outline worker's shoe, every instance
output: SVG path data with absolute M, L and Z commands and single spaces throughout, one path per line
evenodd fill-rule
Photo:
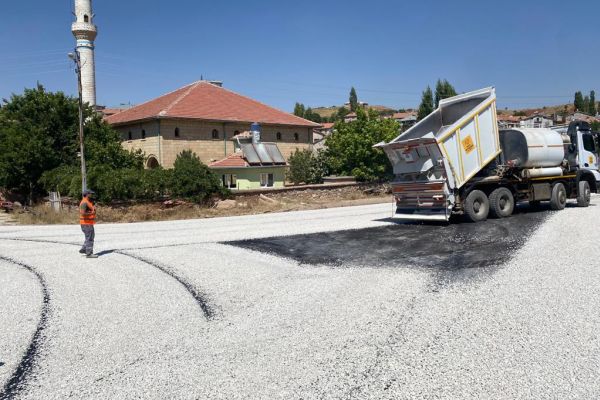
M 84 249 L 80 249 L 79 252 L 81 254 L 86 254 L 86 250 Z
M 98 258 L 98 255 L 96 254 L 88 254 L 87 253 L 86 258 Z

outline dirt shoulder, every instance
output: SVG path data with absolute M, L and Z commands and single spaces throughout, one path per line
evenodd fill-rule
M 308 189 L 266 194 L 236 195 L 231 199 L 217 202 L 206 206 L 179 201 L 168 202 L 103 206 L 98 206 L 97 219 L 99 223 L 119 223 L 208 218 L 292 211 L 351 206 L 391 202 L 392 198 L 385 186 L 379 185 L 363 185 L 355 186 L 325 189 Z M 13 216 L 19 224 L 78 224 L 79 215 L 77 206 L 67 206 L 58 214 L 45 205 L 40 205 L 28 211 L 15 212 Z

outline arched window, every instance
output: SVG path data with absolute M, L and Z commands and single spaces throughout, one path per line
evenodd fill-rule
M 282 139 L 282 135 L 281 132 L 277 132 L 276 134 L 276 138 L 278 141 Z
M 132 133 L 130 130 L 128 133 L 128 140 L 132 140 Z
M 89 22 L 89 18 L 87 14 L 85 14 L 84 17 L 84 22 L 87 23 Z
M 155 156 L 151 156 L 147 158 L 146 167 L 149 169 L 154 169 L 158 167 L 159 167 L 159 163 Z
M 147 131 L 143 130 L 141 132 L 141 138 L 144 139 L 146 138 L 146 132 Z
M 174 136 L 176 137 L 180 137 L 180 131 L 178 127 L 176 127 L 174 131 Z
M 295 141 L 299 141 L 299 135 L 298 133 L 294 133 L 294 139 Z
M 217 129 L 213 129 L 212 134 L 212 138 L 214 139 L 218 139 L 219 137 L 219 131 Z

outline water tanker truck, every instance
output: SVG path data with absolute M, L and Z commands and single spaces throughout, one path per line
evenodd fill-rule
M 591 192 L 595 193 L 600 185 L 597 154 L 592 134 L 581 127 L 572 125 L 564 132 L 542 128 L 519 128 L 499 130 L 496 118 L 496 97 L 494 88 L 486 88 L 442 100 L 436 110 L 390 142 L 375 145 L 384 150 L 393 166 L 394 178 L 392 182 L 396 218 L 411 220 L 429 220 L 448 221 L 452 215 L 463 215 L 472 222 L 485 220 L 489 215 L 499 218 L 508 217 L 514 212 L 515 203 L 527 201 L 534 205 L 547 200 L 553 210 L 563 210 L 568 199 L 576 199 L 579 206 L 589 206 Z

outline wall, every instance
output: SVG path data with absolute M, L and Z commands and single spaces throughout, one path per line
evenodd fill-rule
M 159 162 L 161 162 L 159 152 L 160 154 L 161 141 L 159 138 L 159 126 L 158 121 L 149 121 L 151 122 L 139 123 L 132 125 L 114 128 L 120 133 L 123 147 L 128 150 L 134 150 L 141 149 L 147 156 L 155 156 Z M 145 130 L 146 134 L 146 138 L 142 140 L 142 130 Z M 132 135 L 132 140 L 128 140 L 128 135 L 130 131 Z
M 261 188 L 260 183 L 260 173 L 272 173 L 274 176 L 274 183 L 273 187 L 278 188 L 284 187 L 285 173 L 288 167 L 251 167 L 249 168 L 240 168 L 224 169 L 220 168 L 218 169 L 214 168 L 213 170 L 221 180 L 223 174 L 233 174 L 237 176 L 237 189 L 240 190 L 257 189 Z
M 120 132 L 124 147 L 128 149 L 142 149 L 147 155 L 154 154 L 161 165 L 171 169 L 178 154 L 183 150 L 190 149 L 198 155 L 203 162 L 207 164 L 224 158 L 234 152 L 234 144 L 231 139 L 236 131 L 242 132 L 250 129 L 250 124 L 230 122 L 214 122 L 194 120 L 174 119 L 162 119 L 148 122 L 114 127 Z M 275 142 L 286 159 L 297 149 L 312 149 L 312 128 L 269 125 L 262 125 L 262 142 Z M 161 141 L 149 141 L 150 137 L 158 136 L 160 131 Z M 218 132 L 218 139 L 212 139 L 212 132 L 215 128 Z M 146 130 L 146 141 L 141 139 L 141 129 Z M 175 128 L 179 128 L 179 137 L 175 136 Z M 133 140 L 128 140 L 128 132 L 132 133 Z M 277 132 L 281 132 L 281 140 L 277 140 Z M 298 133 L 299 139 L 296 143 L 294 133 Z

